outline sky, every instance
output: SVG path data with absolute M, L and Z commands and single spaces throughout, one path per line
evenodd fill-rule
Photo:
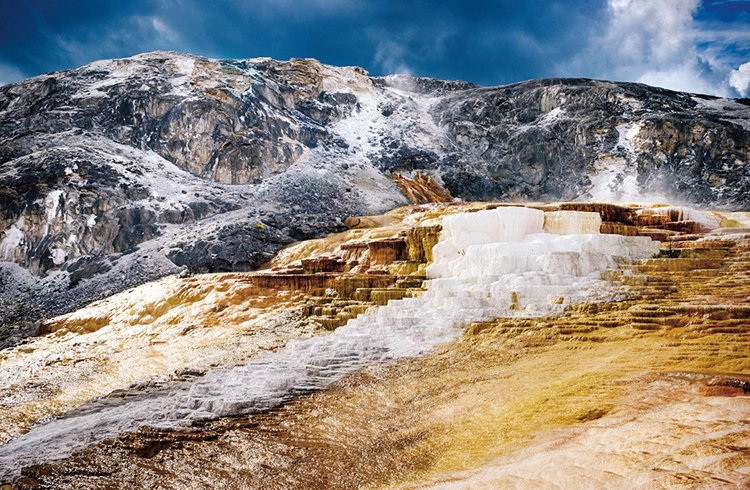
M 731 97 L 750 96 L 750 0 L 400 0 L 0 0 L 0 85 L 50 71 L 73 68 L 98 59 L 124 57 L 155 50 L 168 50 L 222 58 L 246 58 L 269 56 L 278 59 L 310 56 L 328 64 L 361 66 L 374 75 L 397 73 L 470 81 L 484 85 L 497 85 L 541 77 L 581 77 L 640 82 L 673 89 Z

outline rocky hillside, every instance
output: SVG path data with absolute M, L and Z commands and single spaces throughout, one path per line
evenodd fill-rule
M 36 324 L 18 321 L 60 313 L 149 279 L 181 271 L 254 270 L 286 244 L 341 229 L 349 216 L 380 213 L 411 201 L 459 198 L 470 200 L 591 200 L 666 199 L 719 208 L 747 208 L 750 196 L 750 108 L 741 101 L 674 92 L 638 84 L 574 79 L 546 79 L 488 88 L 465 83 L 402 76 L 372 77 L 360 68 L 327 66 L 310 59 L 216 60 L 182 54 L 154 52 L 125 59 L 98 61 L 77 69 L 40 76 L 0 88 L 0 324 L 15 325 L 15 330 L 0 332 L 0 340 L 32 333 Z

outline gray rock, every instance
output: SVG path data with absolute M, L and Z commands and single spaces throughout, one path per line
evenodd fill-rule
M 253 270 L 289 243 L 343 229 L 347 216 L 380 213 L 408 202 L 390 179 L 390 173 L 426 172 L 461 199 L 630 199 L 643 195 L 720 208 L 747 208 L 750 191 L 750 108 L 740 101 L 670 91 L 638 84 L 576 79 L 544 79 L 497 87 L 405 76 L 371 77 L 359 67 L 331 67 L 309 59 L 216 60 L 174 53 L 154 52 L 125 59 L 100 61 L 72 70 L 43 75 L 0 88 L 0 299 L 0 324 L 12 325 L 70 311 L 94 300 L 166 274 L 203 271 Z

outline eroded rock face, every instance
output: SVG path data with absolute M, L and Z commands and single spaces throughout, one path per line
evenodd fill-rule
M 344 220 L 352 215 L 377 214 L 407 203 L 451 199 L 630 199 L 645 195 L 728 208 L 746 207 L 750 193 L 750 109 L 736 101 L 679 93 L 640 85 L 576 79 L 539 80 L 488 89 L 465 83 L 401 76 L 371 77 L 360 67 L 330 67 L 306 58 L 282 62 L 269 59 L 219 60 L 173 53 L 155 52 L 124 59 L 100 61 L 72 70 L 45 75 L 0 88 L 0 252 L 1 324 L 65 311 L 102 296 L 184 268 L 194 271 L 250 270 L 258 267 L 287 243 L 342 229 Z
M 480 197 L 501 195 L 537 199 L 630 199 L 648 195 L 722 206 L 746 206 L 748 193 L 748 167 L 750 139 L 746 109 L 737 102 L 679 93 L 638 84 L 572 79 L 546 79 L 493 88 L 483 88 L 457 93 L 440 101 L 435 112 L 456 150 L 446 155 L 456 164 L 442 176 L 452 190 L 465 187 L 459 194 Z
M 196 198 L 194 191 L 210 190 L 210 186 L 204 187 L 191 186 L 167 169 L 159 168 L 152 155 L 134 151 L 119 145 L 110 147 L 98 140 L 90 140 L 87 144 L 73 147 L 55 147 L 16 159 L 15 172 L 4 172 L 4 214 L 2 218 L 5 234 L 0 250 L 2 260 L 16 262 L 36 274 L 59 268 L 68 261 L 82 256 L 118 253 L 160 234 L 160 227 L 172 223 L 185 223 L 237 208 L 237 204 L 227 195 L 208 194 L 206 199 Z M 172 196 L 161 196 L 152 191 L 160 185 L 171 188 Z

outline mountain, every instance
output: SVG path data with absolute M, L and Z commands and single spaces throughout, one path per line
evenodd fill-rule
M 378 214 L 407 203 L 437 200 L 667 200 L 723 209 L 747 208 L 750 199 L 750 109 L 746 101 L 675 92 L 639 84 L 579 79 L 543 79 L 496 87 L 407 76 L 371 77 L 362 68 L 329 66 L 310 59 L 276 61 L 271 59 L 219 60 L 176 53 L 154 52 L 128 58 L 102 61 L 0 87 L 0 325 L 0 339 L 24 337 L 39 327 L 30 320 L 59 314 L 137 284 L 172 273 L 257 269 L 286 244 L 346 228 L 346 220 L 355 215 Z

